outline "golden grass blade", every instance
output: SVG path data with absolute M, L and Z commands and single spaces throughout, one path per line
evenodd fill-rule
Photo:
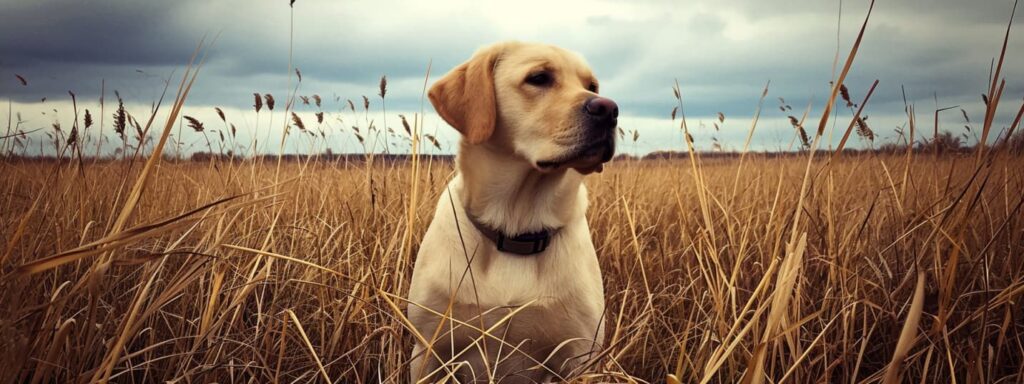
M 139 175 L 114 224 L 112 232 L 119 232 L 124 226 L 136 207 L 147 184 L 151 173 L 154 167 L 162 158 L 163 149 L 192 85 L 198 74 L 201 63 L 193 70 L 193 63 L 205 44 L 202 39 L 196 48 L 184 74 L 173 106 L 160 137 L 150 156 Z
M 321 361 L 309 339 L 299 319 L 291 309 L 286 309 L 285 311 L 296 326 L 305 345 L 312 358 L 316 364 L 321 375 L 325 382 L 330 383 L 332 382 L 325 369 Z
M 768 80 L 762 92 L 753 118 L 751 122 L 751 126 L 748 132 L 747 138 L 745 139 L 742 151 L 741 151 L 737 166 L 736 174 L 733 185 L 733 189 L 730 202 L 734 200 L 736 196 L 740 177 L 743 167 L 743 163 L 749 149 L 761 112 L 763 104 L 768 92 L 771 81 Z
M 139 239 L 157 235 L 191 223 L 188 218 L 194 214 L 201 212 L 243 196 L 237 195 L 212 202 L 178 215 L 155 223 L 143 225 L 109 235 L 103 238 L 61 253 L 20 265 L 16 273 L 24 275 L 39 273 L 59 266 L 114 249 L 123 244 Z
M 206 334 L 209 330 L 216 308 L 217 302 L 221 292 L 221 287 L 223 283 L 226 266 L 222 263 L 220 263 L 212 270 L 212 280 L 209 291 L 209 297 L 207 301 L 200 324 L 199 333 L 202 334 Z
M 32 377 L 31 384 L 41 383 L 43 379 L 49 377 L 49 373 L 53 367 L 52 362 L 58 361 L 58 357 L 61 350 L 65 345 L 69 336 L 74 329 L 75 319 L 67 319 L 60 327 L 53 338 L 50 342 L 50 347 L 46 355 L 46 358 L 38 363 Z
M 843 313 L 842 312 L 832 317 L 819 333 L 806 348 L 806 350 L 792 363 L 790 367 L 783 375 L 777 384 L 783 384 L 793 374 L 798 371 L 801 362 L 807 358 L 813 350 L 813 347 L 826 336 L 828 330 Z
M 278 259 L 280 259 L 299 264 L 342 277 L 348 277 L 342 273 L 326 267 L 321 266 L 317 264 L 288 256 L 278 254 L 274 253 L 231 244 L 222 244 L 219 246 L 226 248 L 253 253 Z
M 988 98 L 989 101 L 986 106 L 986 112 L 983 125 L 982 135 L 976 146 L 977 160 L 979 163 L 985 155 L 988 144 L 988 138 L 992 129 L 991 127 L 994 121 L 998 105 L 1005 88 L 1005 79 L 999 82 L 999 86 L 995 89 L 995 93 L 990 95 Z
M 832 110 L 833 106 L 848 73 L 859 49 L 865 31 L 875 2 L 872 0 L 869 7 L 863 23 L 849 55 L 839 76 L 833 84 L 831 94 L 827 101 L 826 106 L 819 123 L 819 126 L 810 149 L 802 185 L 798 197 L 798 201 L 796 210 L 797 214 L 794 215 L 789 244 L 796 243 L 798 231 L 800 230 L 800 219 L 802 215 L 798 213 L 803 209 L 806 192 L 810 181 L 810 171 L 814 156 Z
M 644 266 L 643 254 L 636 231 L 636 222 L 627 202 L 624 197 L 621 201 L 624 212 L 631 232 L 632 241 L 636 254 L 636 261 L 640 271 L 645 290 L 645 297 L 647 298 L 647 302 L 649 305 L 652 292 L 650 286 L 647 276 L 646 268 Z
M 108 381 L 112 372 L 114 366 L 117 362 L 124 346 L 134 334 L 130 331 L 135 324 L 139 315 L 143 310 L 143 305 L 149 298 L 149 293 L 159 273 L 150 273 L 143 286 L 136 294 L 132 304 L 127 314 L 124 318 L 119 327 L 120 331 L 117 337 L 109 347 L 102 361 L 92 377 L 91 381 L 104 383 Z M 151 270 L 151 272 L 158 270 L 162 267 L 162 262 L 161 265 Z M 145 274 L 139 277 L 143 279 L 147 276 Z
M 916 287 L 914 292 L 911 305 L 908 310 L 906 319 L 903 326 L 894 352 L 891 360 L 886 370 L 885 376 L 882 382 L 886 384 L 894 384 L 900 381 L 901 366 L 903 361 L 914 344 L 917 336 L 919 323 L 922 316 L 923 308 L 925 281 L 925 274 L 919 270 L 918 274 Z
M 872 0 L 869 6 L 866 16 L 848 57 L 839 76 L 833 84 L 831 94 L 828 100 L 821 118 L 819 124 L 816 136 L 821 136 L 823 133 L 841 87 L 843 86 L 845 79 L 851 68 L 860 46 L 875 2 Z
M 771 301 L 771 308 L 766 323 L 765 329 L 757 349 L 754 354 L 743 379 L 743 383 L 761 384 L 764 379 L 764 360 L 767 346 L 769 341 L 776 336 L 776 331 L 786 321 L 785 317 L 789 310 L 788 306 L 793 296 L 793 289 L 799 277 L 806 245 L 806 233 L 802 233 L 796 244 L 790 245 L 786 257 L 783 261 L 777 276 L 775 289 Z
M 851 121 L 843 135 L 830 160 L 830 163 L 834 161 L 844 149 L 848 139 L 850 136 L 856 124 L 879 82 L 877 78 L 872 84 L 864 98 L 861 102 Z
M 693 143 L 693 139 L 686 123 L 686 116 L 684 110 L 682 98 L 682 92 L 677 79 L 675 85 L 674 89 L 680 113 L 680 125 L 683 129 L 686 146 L 692 173 L 697 190 L 697 195 L 700 206 L 702 216 L 704 220 L 704 230 L 706 234 L 712 238 L 712 242 L 714 242 L 715 232 L 713 228 L 709 202 L 705 192 L 706 186 Z
M 22 236 L 24 235 L 30 219 L 31 219 L 44 195 L 44 193 L 38 193 L 29 209 L 23 215 L 18 225 L 13 234 L 8 241 L 7 245 L 3 254 L 0 258 L 0 266 L 1 268 L 10 257 Z
M 1018 1 L 1015 0 L 1012 9 L 1002 44 L 997 66 L 992 74 L 992 83 L 988 93 L 986 110 L 981 137 L 977 146 L 977 161 L 980 161 L 984 154 L 987 144 L 987 140 L 990 134 L 992 125 L 995 118 L 996 112 L 1005 84 L 1005 79 L 1001 79 L 1002 69 L 1006 54 L 1009 38 Z
M 1024 116 L 1024 102 L 1019 109 L 1014 119 L 1006 133 L 1007 134 L 1003 137 L 1002 146 L 1005 147 L 1007 146 L 1011 138 L 1013 138 L 1016 131 L 1021 121 Z
M 714 376 L 726 362 L 727 358 L 739 345 L 743 341 L 745 336 L 752 330 L 755 323 L 754 321 L 748 321 L 744 327 L 739 330 L 733 338 L 731 343 L 719 353 L 716 354 L 721 357 L 717 359 L 710 360 L 711 364 L 705 371 L 704 375 L 700 383 L 704 384 L 712 382 Z M 759 317 L 768 307 L 767 302 L 757 308 L 752 317 L 755 318 Z M 755 355 L 758 353 L 756 348 L 760 348 L 760 343 L 755 346 Z

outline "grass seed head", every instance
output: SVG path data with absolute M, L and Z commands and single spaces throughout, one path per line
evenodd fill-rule
M 204 132 L 205 128 L 201 122 L 195 118 L 191 116 L 186 115 L 182 117 L 187 121 L 187 125 L 196 132 Z
M 845 102 L 847 107 L 851 108 L 855 107 L 855 105 L 852 101 L 848 89 L 845 84 L 840 84 L 840 93 L 841 97 Z
M 407 135 L 412 136 L 412 134 L 410 126 L 407 120 L 405 115 L 401 114 L 399 116 L 401 120 L 404 129 L 407 134 Z
M 273 111 L 275 104 L 275 100 L 272 94 L 268 93 L 264 95 L 266 105 L 268 109 L 269 110 Z
M 113 116 L 114 120 L 114 129 L 117 134 L 124 140 L 124 133 L 127 123 L 127 112 L 124 106 L 123 100 L 115 91 L 118 101 L 118 107 Z
M 292 112 L 291 115 L 292 120 L 295 126 L 301 130 L 305 132 L 306 128 L 303 122 L 299 116 L 294 112 Z

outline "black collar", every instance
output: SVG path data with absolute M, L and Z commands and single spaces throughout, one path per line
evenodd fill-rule
M 542 252 L 550 245 L 551 239 L 558 229 L 545 229 L 540 231 L 522 234 L 515 236 L 508 236 L 503 232 L 494 229 L 480 222 L 467 212 L 467 216 L 476 229 L 485 237 L 492 241 L 496 246 L 499 251 L 522 255 L 534 255 Z

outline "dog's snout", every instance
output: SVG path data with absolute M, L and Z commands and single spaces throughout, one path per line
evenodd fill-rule
M 616 119 L 618 115 L 618 107 L 616 103 L 610 99 L 601 97 L 592 97 L 584 105 L 584 109 L 587 114 L 592 117 L 601 120 L 605 120 Z

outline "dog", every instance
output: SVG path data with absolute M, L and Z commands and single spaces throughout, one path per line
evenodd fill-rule
M 602 277 L 585 214 L 589 203 L 583 176 L 601 171 L 614 154 L 618 107 L 615 102 L 598 94 L 598 81 L 582 56 L 555 46 L 506 41 L 480 49 L 472 57 L 439 79 L 428 91 L 429 99 L 442 119 L 461 133 L 455 175 L 439 198 L 436 210 L 419 248 L 410 287 L 407 310 L 417 338 L 410 364 L 412 382 L 458 381 L 515 383 L 560 380 L 586 369 L 595 360 L 604 338 L 603 316 L 605 308 Z

